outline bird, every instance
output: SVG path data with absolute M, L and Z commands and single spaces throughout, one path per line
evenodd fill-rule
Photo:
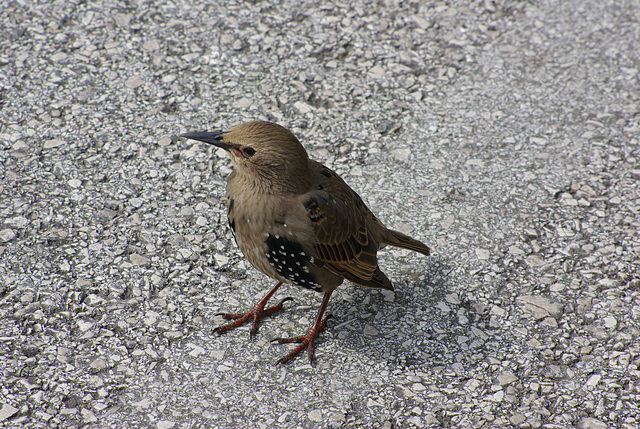
M 269 308 L 266 304 L 282 284 L 291 284 L 322 293 L 323 297 L 316 318 L 304 335 L 288 338 L 277 338 L 271 341 L 282 344 L 297 343 L 296 347 L 277 361 L 276 365 L 288 362 L 306 348 L 310 362 L 313 363 L 315 341 L 326 324 L 327 318 L 323 318 L 333 291 L 346 280 L 365 287 L 394 290 L 391 282 L 378 266 L 377 251 L 387 245 L 407 249 L 429 256 L 431 250 L 427 245 L 400 232 L 385 227 L 369 209 L 358 194 L 334 171 L 309 157 L 304 147 L 292 132 L 278 124 L 265 121 L 253 121 L 237 125 L 225 131 L 220 130 L 183 133 L 181 137 L 206 143 L 224 149 L 231 158 L 233 169 L 227 180 L 226 197 L 229 224 L 236 242 L 246 259 L 258 270 L 277 281 L 276 285 L 248 311 L 243 313 L 219 313 L 223 318 L 232 321 L 214 329 L 214 333 L 221 334 L 251 321 L 250 339 L 256 335 L 260 320 L 282 309 L 284 303 L 292 299 L 288 296 Z

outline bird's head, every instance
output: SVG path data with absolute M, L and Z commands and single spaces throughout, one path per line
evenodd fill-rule
M 228 152 L 235 167 L 235 171 L 246 180 L 257 185 L 270 187 L 275 191 L 293 191 L 310 186 L 309 159 L 306 151 L 295 136 L 288 130 L 277 124 L 264 121 L 254 121 L 238 125 L 226 131 L 200 132 L 185 133 L 180 136 L 204 142 L 224 149 Z

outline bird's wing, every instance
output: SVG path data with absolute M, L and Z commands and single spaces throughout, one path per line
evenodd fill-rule
M 324 263 L 323 267 L 334 273 L 360 285 L 380 288 L 393 289 L 390 280 L 379 270 L 376 254 L 378 247 L 366 225 L 366 213 L 361 209 L 360 205 L 353 202 L 349 204 L 341 198 L 324 190 L 311 191 L 304 195 L 302 202 L 313 227 L 316 241 L 314 247 L 315 257 Z

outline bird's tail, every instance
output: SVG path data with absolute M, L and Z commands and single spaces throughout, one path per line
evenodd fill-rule
M 425 255 L 430 255 L 430 248 L 423 243 L 395 230 L 387 229 L 384 238 L 384 243 L 393 246 L 407 249 L 421 253 Z

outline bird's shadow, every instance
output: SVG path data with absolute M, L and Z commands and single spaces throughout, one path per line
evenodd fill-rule
M 468 301 L 451 280 L 452 266 L 431 257 L 425 271 L 416 281 L 395 281 L 395 292 L 391 293 L 354 286 L 341 290 L 331 304 L 332 317 L 324 335 L 325 343 L 335 342 L 340 350 L 347 353 L 356 353 L 371 359 L 388 362 L 393 365 L 407 368 L 412 367 L 441 365 L 448 367 L 457 362 L 464 364 L 470 356 L 487 347 L 492 336 L 486 334 L 487 310 L 480 305 Z

